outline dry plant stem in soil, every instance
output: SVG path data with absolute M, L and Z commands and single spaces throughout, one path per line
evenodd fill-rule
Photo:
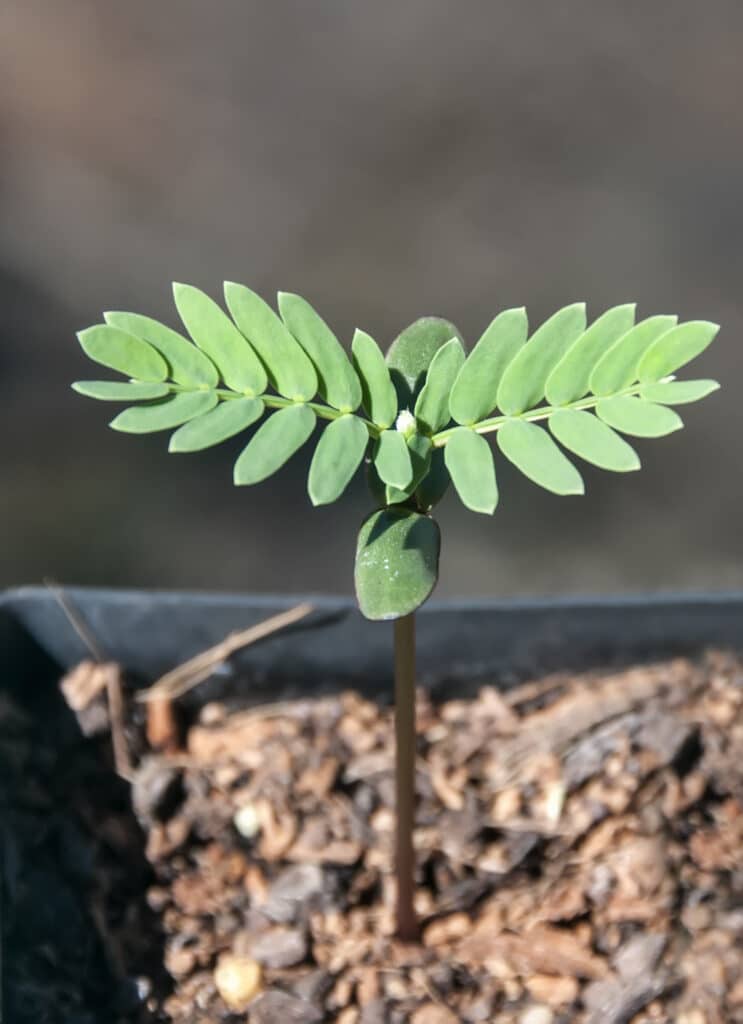
M 413 844 L 413 834 L 415 807 L 415 771 L 416 749 L 415 714 L 415 615 L 413 613 L 394 621 L 395 662 L 395 720 L 396 742 L 396 801 L 397 823 L 396 827 L 397 933 L 400 940 L 412 942 L 420 938 L 420 930 L 414 906 L 415 858 Z

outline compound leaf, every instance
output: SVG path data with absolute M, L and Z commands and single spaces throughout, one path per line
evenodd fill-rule
M 663 405 L 655 404 L 637 397 L 625 396 L 617 396 L 599 400 L 596 409 L 597 415 L 610 426 L 624 433 L 639 437 L 661 437 L 680 429 L 683 425 L 681 418 L 671 409 Z
M 473 511 L 489 514 L 494 512 L 498 502 L 498 493 L 492 451 L 486 439 L 468 427 L 458 427 L 451 435 L 444 448 L 445 463 L 458 494 L 464 505 Z
M 410 485 L 413 479 L 413 470 L 410 453 L 405 437 L 401 432 L 393 429 L 383 431 L 378 438 L 373 457 L 376 470 L 381 480 L 386 484 L 399 489 L 405 489 Z
M 360 609 L 367 618 L 374 620 L 396 619 L 414 612 L 429 597 L 437 582 L 440 545 L 440 531 L 435 521 L 427 516 L 397 507 L 376 510 L 362 524 L 358 537 L 355 565 L 355 587 Z
M 633 327 L 635 315 L 635 304 L 625 304 L 611 308 L 595 320 L 592 324 L 567 351 L 551 373 L 546 382 L 545 395 L 548 402 L 557 406 L 569 403 L 582 397 L 588 392 L 590 376 L 598 361 L 619 338 Z
M 364 456 L 369 438 L 367 428 L 359 418 L 347 413 L 329 424 L 323 432 L 315 450 L 309 471 L 308 484 L 308 492 L 313 505 L 317 506 L 331 503 L 341 496 L 358 468 Z
M 271 383 L 281 395 L 294 401 L 301 402 L 309 401 L 317 392 L 318 384 L 316 372 L 306 353 L 271 307 L 256 293 L 245 286 L 227 281 L 224 286 L 225 301 L 238 328 L 258 353 L 268 372 Z
M 576 303 L 563 308 L 548 319 L 519 351 L 504 372 L 497 393 L 497 405 L 507 416 L 516 415 L 538 404 L 543 397 L 546 381 L 554 368 L 568 349 L 585 330 L 586 318 L 585 303 Z
M 169 366 L 171 379 L 178 383 L 193 387 L 216 387 L 219 382 L 219 373 L 207 355 L 178 332 L 150 317 L 133 313 L 114 311 L 104 312 L 104 318 L 108 324 L 119 328 L 151 344 L 165 359 Z
M 316 419 L 315 414 L 307 405 L 298 404 L 281 409 L 271 415 L 259 428 L 236 461 L 234 468 L 234 484 L 239 485 L 250 485 L 264 480 L 283 466 L 304 444 L 309 438 L 313 431 Z
M 113 429 L 124 432 L 140 434 L 160 431 L 174 428 L 208 411 L 217 405 L 218 397 L 213 391 L 196 391 L 187 393 L 177 394 L 149 404 L 131 407 L 123 411 L 109 424 Z
M 162 382 L 168 377 L 168 366 L 160 354 L 148 343 L 116 327 L 105 324 L 99 324 L 78 332 L 77 336 L 80 344 L 86 354 L 95 362 L 140 381 L 149 382 Z
M 241 432 L 258 420 L 264 411 L 264 402 L 258 398 L 244 398 L 224 401 L 215 408 L 194 418 L 179 428 L 170 438 L 169 451 L 176 453 L 195 452 L 217 445 Z
M 278 296 L 278 307 L 285 325 L 302 347 L 313 363 L 317 372 L 319 394 L 333 407 L 343 412 L 354 412 L 361 404 L 361 386 L 357 375 L 338 339 L 327 324 L 306 300 L 295 294 L 280 292 Z
M 456 338 L 452 338 L 437 350 L 431 362 L 424 385 L 418 396 L 415 406 L 415 417 L 424 428 L 432 434 L 447 425 L 450 419 L 449 402 L 452 387 L 465 361 L 465 354 L 461 342 Z
M 100 381 L 79 381 L 72 384 L 72 389 L 84 396 L 106 401 L 127 401 L 150 400 L 162 397 L 169 393 L 169 386 L 163 383 Z
M 553 435 L 566 448 L 586 461 L 604 469 L 617 472 L 625 472 L 640 469 L 640 460 L 630 445 L 605 423 L 589 412 L 567 409 L 562 409 L 549 416 L 548 425 Z
M 656 315 L 648 318 L 638 324 L 621 337 L 604 355 L 596 365 L 590 377 L 590 389 L 593 394 L 603 396 L 612 395 L 636 381 L 638 364 L 644 353 L 658 338 L 670 330 L 677 322 L 677 317 L 672 315 Z
M 449 321 L 441 317 L 421 317 L 403 330 L 392 343 L 386 355 L 386 361 L 398 394 L 399 407 L 412 409 L 414 405 L 433 359 L 438 350 L 452 338 L 457 338 L 461 343 L 463 339 L 457 328 Z
M 719 325 L 706 321 L 691 321 L 682 324 L 669 331 L 656 340 L 647 350 L 640 361 L 637 371 L 639 380 L 643 383 L 655 382 L 675 372 L 705 350 L 715 337 L 719 330 Z
M 506 421 L 497 433 L 497 440 L 501 451 L 520 471 L 535 483 L 552 492 L 560 495 L 583 494 L 584 488 L 582 479 L 578 471 L 560 450 L 547 432 L 535 424 L 516 419 Z
M 646 385 L 640 389 L 640 396 L 647 401 L 673 405 L 690 403 L 703 398 L 719 389 L 720 385 L 716 380 L 702 379 L 704 380 L 678 381 L 666 381 Z
M 528 331 L 528 322 L 525 308 L 507 309 L 496 316 L 476 344 L 459 373 L 453 386 L 450 398 L 451 417 L 458 423 L 470 425 L 486 417 L 496 407 L 496 399 L 503 372 L 526 342 Z
M 365 332 L 357 329 L 352 342 L 352 350 L 354 365 L 359 376 L 362 390 L 362 401 L 364 409 L 375 424 L 384 428 L 390 427 L 395 420 L 398 409 L 397 397 L 384 356 L 373 338 Z

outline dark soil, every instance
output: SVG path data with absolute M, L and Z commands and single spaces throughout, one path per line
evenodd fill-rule
M 519 1021 L 523 1024 L 657 1022 L 727 1024 L 743 1018 L 743 664 L 731 654 L 711 653 L 696 661 L 679 660 L 617 672 L 541 678 L 504 694 L 485 686 L 476 698 L 432 706 L 421 694 L 418 709 L 418 905 L 424 941 L 407 947 L 393 939 L 392 713 L 352 693 L 244 710 L 209 704 L 187 729 L 180 753 L 149 752 L 143 726 L 129 713 L 128 745 L 136 765 L 130 790 L 107 766 L 109 739 L 101 696 L 76 711 L 82 729 L 99 737 L 51 744 L 35 722 L 8 701 L 0 718 L 0 793 L 3 801 L 5 1012 L 10 1024 L 129 1022 L 299 1024 L 326 1021 L 357 1024 Z

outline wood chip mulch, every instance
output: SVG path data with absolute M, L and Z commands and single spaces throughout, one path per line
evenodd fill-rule
M 136 988 L 138 1006 L 120 1006 L 109 1020 L 294 1024 L 335 1021 L 345 1024 L 492 1022 L 528 1024 L 621 1024 L 672 1021 L 681 1024 L 733 1024 L 743 1020 L 743 661 L 729 653 L 711 652 L 697 660 L 680 659 L 616 672 L 551 676 L 503 692 L 484 686 L 475 697 L 433 705 L 422 692 L 418 701 L 418 910 L 423 923 L 423 943 L 405 946 L 394 938 L 392 712 L 353 693 L 235 711 L 209 703 L 187 732 L 184 751 L 174 754 L 144 754 L 132 780 L 131 800 L 142 834 L 117 806 L 87 824 L 87 841 L 100 868 L 87 889 L 91 926 L 97 929 L 114 974 Z M 139 902 L 124 869 L 135 834 L 144 865 Z

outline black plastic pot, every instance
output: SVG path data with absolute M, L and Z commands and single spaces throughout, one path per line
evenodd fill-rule
M 622 597 L 541 601 L 452 603 L 426 606 L 418 617 L 419 681 L 438 695 L 471 692 L 481 681 L 506 686 L 526 676 L 549 671 L 615 665 L 684 653 L 694 654 L 710 646 L 743 648 L 743 593 L 709 596 Z M 68 781 L 69 752 L 84 745 L 75 719 L 61 699 L 57 685 L 62 672 L 90 654 L 53 593 L 40 587 L 7 591 L 0 599 L 0 691 L 10 692 L 34 724 L 36 745 L 51 763 L 56 792 L 53 823 L 38 813 L 31 826 L 54 829 L 74 862 L 88 841 L 75 816 L 75 785 L 111 791 L 111 769 L 94 765 Z M 224 670 L 185 697 L 192 709 L 216 697 L 248 704 L 352 686 L 385 700 L 391 698 L 392 630 L 389 625 L 365 621 L 350 600 L 310 597 L 315 610 L 303 621 L 238 653 Z M 69 588 L 64 595 L 104 657 L 122 663 L 133 685 L 142 685 L 239 628 L 245 628 L 300 602 L 300 597 L 264 597 L 223 594 L 156 593 Z M 76 863 L 61 866 L 56 851 L 30 866 L 13 860 L 13 828 L 24 829 L 24 807 L 10 810 L 6 838 L 0 832 L 0 883 L 9 887 L 25 870 L 25 904 L 2 929 L 17 945 L 3 950 L 6 960 L 22 957 L 26 980 L 37 949 L 56 943 L 60 956 L 85 937 L 86 892 L 96 884 L 92 864 L 85 875 Z M 48 1006 L 20 1006 L 16 970 L 4 1006 L 17 1024 L 40 1019 L 91 1024 L 129 1012 L 133 991 L 113 970 L 100 943 L 90 954 L 83 990 L 73 999 L 75 1010 L 48 1017 Z M 124 865 L 133 890 L 147 868 L 143 855 L 139 865 Z
M 351 600 L 321 596 L 258 596 L 70 588 L 65 595 L 107 659 L 121 663 L 132 676 L 146 682 L 225 637 L 231 631 L 247 627 L 307 599 L 315 607 L 309 618 L 243 651 L 233 659 L 223 685 L 234 692 L 236 682 L 246 703 L 277 696 L 277 691 L 310 693 L 333 685 L 350 685 L 381 693 L 391 685 L 391 626 L 364 620 Z M 712 595 L 680 595 L 577 598 L 546 600 L 452 602 L 426 605 L 418 615 L 418 665 L 420 682 L 436 692 L 485 680 L 505 684 L 531 673 L 619 663 L 698 651 L 712 645 L 743 648 L 743 593 Z M 31 587 L 7 591 L 0 599 L 0 645 L 4 685 L 41 684 L 90 654 L 55 597 L 47 588 Z

